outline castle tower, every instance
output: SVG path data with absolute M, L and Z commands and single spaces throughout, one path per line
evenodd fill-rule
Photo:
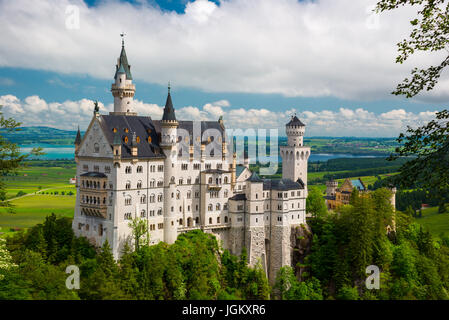
M 176 208 L 172 195 L 176 195 L 176 173 L 177 151 L 177 131 L 178 123 L 176 119 L 170 92 L 170 86 L 169 84 L 167 98 L 161 123 L 161 142 L 160 144 L 166 157 L 164 163 L 164 242 L 171 244 L 175 242 L 177 237 Z
M 334 196 L 336 195 L 336 191 L 338 187 L 338 181 L 336 181 L 333 179 L 332 179 L 326 182 L 326 195 L 330 197 L 330 196 Z
M 287 146 L 281 146 L 280 149 L 282 160 L 282 179 L 290 179 L 296 182 L 300 178 L 306 186 L 307 184 L 307 169 L 308 159 L 310 155 L 310 148 L 303 145 L 303 139 L 305 132 L 305 125 L 294 115 L 290 122 L 286 124 L 286 133 L 288 138 L 288 142 Z
M 263 193 L 263 181 L 254 171 L 251 176 L 246 180 L 247 186 L 246 186 L 247 210 L 245 220 L 246 220 L 245 241 L 246 249 L 247 247 L 248 261 L 249 265 L 254 266 L 260 261 L 261 264 L 266 273 L 267 270 L 265 240 L 264 204 Z
M 116 82 L 112 84 L 111 91 L 114 98 L 114 111 L 109 114 L 126 115 L 136 115 L 133 108 L 133 99 L 135 92 L 135 87 L 132 81 L 132 76 L 130 71 L 131 67 L 128 62 L 124 45 L 123 34 L 121 34 L 122 38 L 122 47 L 120 56 L 117 61 L 116 70 L 114 78 Z

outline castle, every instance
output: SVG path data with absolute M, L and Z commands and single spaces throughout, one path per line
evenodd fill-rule
M 146 221 L 149 231 L 151 245 L 162 241 L 172 244 L 180 233 L 198 229 L 214 234 L 222 247 L 238 255 L 246 248 L 250 266 L 260 262 L 271 282 L 281 266 L 293 264 L 294 229 L 306 224 L 307 168 L 310 148 L 303 145 L 305 126 L 295 115 L 286 125 L 288 144 L 279 148 L 282 159 L 282 179 L 274 180 L 261 179 L 256 173 L 250 171 L 248 157 L 243 164 L 237 164 L 236 154 L 232 148 L 232 140 L 227 137 L 223 120 L 213 121 L 183 121 L 176 118 L 169 86 L 166 102 L 161 120 L 155 120 L 148 116 L 138 115 L 132 107 L 135 88 L 123 41 L 111 90 L 114 98 L 114 112 L 101 115 L 96 105 L 93 117 L 82 138 L 79 129 L 75 140 L 76 180 L 77 195 L 73 226 L 76 236 L 86 236 L 95 246 L 101 246 L 107 239 L 111 246 L 115 259 L 119 258 L 126 241 L 132 245 L 130 221 L 137 217 Z

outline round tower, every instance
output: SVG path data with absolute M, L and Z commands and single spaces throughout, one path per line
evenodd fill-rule
M 295 182 L 301 179 L 305 186 L 305 193 L 307 197 L 307 165 L 310 154 L 310 148 L 303 145 L 303 139 L 305 132 L 305 125 L 295 116 L 292 117 L 290 122 L 286 124 L 286 132 L 288 141 L 287 146 L 281 146 L 280 150 L 282 161 L 282 179 L 290 179 Z
M 176 119 L 170 92 L 170 84 L 168 90 L 168 94 L 161 123 L 161 141 L 160 145 L 166 157 L 164 163 L 164 242 L 170 244 L 175 242 L 177 237 L 177 228 L 176 217 L 177 207 L 173 195 L 176 195 L 176 181 L 177 141 L 177 131 L 178 123 Z
M 132 81 L 132 76 L 130 71 L 131 67 L 128 62 L 124 45 L 123 34 L 122 35 L 122 47 L 120 56 L 117 61 L 116 72 L 114 78 L 116 82 L 112 84 L 111 91 L 114 98 L 114 111 L 110 114 L 117 114 L 136 115 L 133 108 L 133 99 L 135 92 L 135 87 Z
M 338 187 L 338 181 L 331 179 L 331 180 L 326 182 L 326 195 L 329 196 L 335 196 L 336 192 L 336 190 Z

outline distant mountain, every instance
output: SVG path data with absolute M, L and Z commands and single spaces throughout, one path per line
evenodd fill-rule
M 49 127 L 41 126 L 37 126 L 35 127 L 21 127 L 19 131 L 12 132 L 8 132 L 4 129 L 0 130 L 0 135 L 10 141 L 19 145 L 40 144 L 65 145 L 73 145 L 76 135 L 77 130 L 73 131 L 63 130 Z

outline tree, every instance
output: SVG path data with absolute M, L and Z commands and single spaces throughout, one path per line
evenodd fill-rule
M 0 175 L 3 176 L 18 169 L 24 160 L 30 155 L 43 155 L 42 148 L 33 148 L 30 154 L 21 154 L 19 146 L 16 144 L 12 143 L 6 139 L 0 134 Z M 0 130 L 7 133 L 15 131 L 20 131 L 20 127 L 21 123 L 17 122 L 12 118 L 5 118 L 1 110 L 3 106 L 0 104 Z M 4 200 L 6 200 L 5 186 L 4 182 L 0 181 L 0 199 L 1 201 L 0 206 L 10 206 L 10 204 Z
M 321 192 L 318 188 L 312 186 L 309 190 L 308 196 L 306 202 L 306 211 L 312 215 L 312 217 L 320 217 L 324 216 L 327 212 L 327 208 L 325 202 L 325 201 Z
M 414 18 L 409 22 L 413 27 L 408 39 L 405 39 L 398 44 L 398 50 L 399 54 L 396 59 L 396 63 L 403 63 L 411 56 L 417 52 L 424 51 L 438 52 L 443 50 L 447 51 L 449 42 L 449 20 L 447 17 L 449 10 L 449 4 L 444 5 L 445 0 L 382 0 L 377 3 L 376 9 L 377 13 L 386 11 L 395 10 L 399 7 L 403 7 L 407 5 L 420 7 L 418 14 L 418 18 Z M 411 80 L 407 78 L 400 84 L 397 87 L 393 94 L 398 95 L 404 95 L 408 98 L 415 96 L 423 90 L 432 90 L 438 82 L 444 68 L 449 65 L 449 56 L 446 52 L 446 56 L 438 66 L 432 66 L 427 69 L 422 69 L 414 68 L 411 73 L 413 77 Z
M 135 251 L 139 251 L 140 247 L 144 245 L 148 245 L 149 243 L 149 237 L 150 239 L 149 231 L 147 223 L 147 221 L 138 217 L 134 217 L 128 224 L 128 226 L 132 229 L 132 233 L 134 241 L 134 247 Z
M 417 129 L 408 127 L 406 137 L 402 132 L 397 140 L 400 144 L 404 142 L 403 146 L 396 149 L 396 154 L 391 156 L 388 160 L 394 160 L 400 157 L 415 157 L 400 168 L 400 175 L 396 176 L 395 181 L 405 187 L 413 187 L 417 184 L 428 189 L 435 189 L 436 198 L 440 198 L 449 191 L 449 173 L 447 169 L 449 162 L 448 154 L 449 148 L 448 124 L 449 113 L 446 109 L 436 114 L 436 119 Z M 448 49 L 449 39 L 449 21 L 448 17 L 449 3 L 445 4 L 445 0 L 382 0 L 377 3 L 376 12 L 395 10 L 406 5 L 419 6 L 418 18 L 414 18 L 410 22 L 413 27 L 409 37 L 398 44 L 399 55 L 396 59 L 396 63 L 402 63 L 415 53 L 421 51 L 439 52 Z M 404 95 L 409 99 L 424 90 L 430 91 L 435 87 L 443 71 L 449 64 L 449 56 L 446 52 L 446 58 L 437 66 L 432 66 L 427 69 L 420 69 L 416 68 L 412 70 L 412 79 L 406 79 L 402 82 L 392 94 L 399 95 Z

